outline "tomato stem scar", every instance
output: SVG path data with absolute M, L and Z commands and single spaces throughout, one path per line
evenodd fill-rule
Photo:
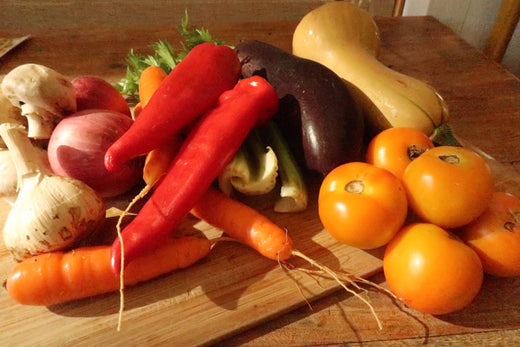
M 363 193 L 364 189 L 364 184 L 362 180 L 352 180 L 345 185 L 345 190 L 350 193 L 359 194 Z
M 450 164 L 456 164 L 460 163 L 460 158 L 456 155 L 442 155 L 438 157 L 440 158 L 439 159 L 446 162 Z

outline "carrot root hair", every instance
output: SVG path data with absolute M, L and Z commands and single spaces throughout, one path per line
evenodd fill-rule
M 284 260 L 278 259 L 278 263 L 282 269 L 287 273 L 291 271 L 299 271 L 308 274 L 313 278 L 325 276 L 335 281 L 346 291 L 356 297 L 368 306 L 377 323 L 379 329 L 382 330 L 382 324 L 372 304 L 362 295 L 359 292 L 348 287 L 348 285 L 354 286 L 355 289 L 365 291 L 359 284 L 365 284 L 384 292 L 393 298 L 396 299 L 395 295 L 387 289 L 369 280 L 345 271 L 335 271 L 311 258 L 298 250 L 292 249 L 291 255 L 302 259 L 319 270 L 314 270 L 292 266 L 288 261 Z M 214 243 L 225 241 L 228 242 L 236 242 L 248 246 L 246 243 L 231 237 L 223 236 L 212 240 L 210 240 Z M 298 284 L 297 280 L 292 277 L 289 277 L 295 282 L 297 289 L 311 311 L 313 310 L 312 306 L 304 294 L 302 289 Z
M 380 330 L 382 329 L 382 324 L 372 304 L 359 291 L 367 291 L 358 284 L 365 284 L 384 292 L 396 300 L 395 295 L 387 289 L 375 283 L 364 278 L 345 271 L 335 271 L 311 258 L 303 253 L 289 246 L 289 256 L 284 255 L 283 259 L 278 252 L 278 263 L 287 274 L 291 271 L 299 271 L 308 275 L 315 279 L 318 277 L 326 277 L 335 281 L 347 292 L 353 295 L 367 305 L 375 319 Z M 121 235 L 121 223 L 130 210 L 137 202 L 148 194 L 160 177 L 154 183 L 146 185 L 132 200 L 121 214 L 116 227 L 118 236 L 121 242 L 121 253 L 120 292 L 120 306 L 118 318 L 117 330 L 120 331 L 122 323 L 122 317 L 124 309 L 124 271 L 124 247 Z M 237 242 L 245 245 L 251 247 L 249 243 L 234 237 L 229 237 L 224 234 L 223 236 L 210 240 L 212 248 L 217 242 Z M 303 259 L 318 270 L 315 270 L 293 266 L 287 261 L 292 257 L 297 257 Z M 291 278 L 295 283 L 298 290 L 309 307 L 312 311 L 312 306 L 304 294 L 302 289 L 299 285 L 297 280 L 292 277 Z M 286 244 L 290 239 L 287 230 L 285 230 Z M 353 285 L 354 289 L 348 287 Z
M 124 247 L 123 240 L 121 232 L 121 225 L 123 220 L 129 212 L 134 205 L 140 200 L 146 196 L 149 192 L 152 189 L 153 185 L 146 185 L 129 203 L 125 209 L 120 215 L 117 222 L 116 227 L 117 237 L 119 238 L 121 247 L 121 255 L 120 280 L 120 285 L 119 290 L 120 298 L 117 327 L 117 331 L 121 331 L 122 321 L 122 317 L 124 309 Z
M 288 270 L 296 270 L 311 275 L 314 279 L 314 276 L 325 276 L 337 282 L 344 290 L 353 295 L 368 306 L 377 323 L 379 329 L 382 330 L 382 324 L 373 306 L 368 299 L 355 290 L 351 289 L 348 285 L 352 285 L 359 290 L 364 290 L 357 284 L 359 283 L 366 284 L 384 292 L 395 298 L 395 295 L 385 288 L 373 282 L 361 277 L 348 272 L 343 272 L 335 271 L 311 258 L 299 251 L 293 249 L 291 254 L 295 257 L 299 257 L 318 269 L 319 270 L 313 270 L 297 267 L 299 268 L 292 267 Z M 279 262 L 283 266 L 287 266 L 287 263 Z M 310 305 L 305 297 L 304 296 L 305 301 Z M 303 293 L 300 289 L 300 292 L 303 296 Z

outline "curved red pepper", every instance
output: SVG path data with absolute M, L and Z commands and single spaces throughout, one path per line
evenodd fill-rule
M 133 158 L 146 154 L 163 143 L 174 134 L 215 105 L 220 95 L 225 91 L 234 87 L 238 80 L 241 68 L 239 60 L 236 54 L 229 46 L 218 46 L 212 43 L 203 43 L 194 47 L 188 54 L 168 75 L 143 109 L 129 130 L 114 143 L 110 146 L 105 155 L 105 167 L 110 171 L 117 171 L 123 163 Z
M 121 233 L 124 249 L 124 263 L 126 264 L 139 255 L 150 252 L 171 235 L 182 219 L 193 207 L 232 158 L 252 128 L 265 125 L 278 109 L 278 97 L 272 86 L 265 79 L 255 76 L 239 81 L 233 89 L 222 94 L 216 106 L 199 119 L 185 141 L 168 172 L 152 195 L 135 218 Z M 113 271 L 117 273 L 121 270 L 121 239 L 117 238 L 112 246 L 111 261 Z

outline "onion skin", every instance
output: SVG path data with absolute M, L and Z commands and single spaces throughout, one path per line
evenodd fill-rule
M 120 112 L 130 117 L 131 117 L 131 111 L 126 101 L 116 88 L 106 81 L 96 76 L 79 76 L 71 80 L 71 82 L 75 91 L 77 111 L 81 111 L 89 109 L 105 109 Z
M 56 127 L 49 141 L 48 150 L 49 164 L 56 175 L 74 178 L 82 181 L 94 189 L 104 198 L 114 197 L 128 191 L 140 181 L 142 176 L 143 162 L 140 158 L 130 161 L 117 172 L 109 172 L 104 165 L 104 156 L 106 151 L 131 125 L 133 120 L 125 114 L 109 110 L 91 109 L 78 112 L 62 120 Z

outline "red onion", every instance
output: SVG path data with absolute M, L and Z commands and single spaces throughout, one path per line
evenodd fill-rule
M 142 177 L 143 164 L 141 159 L 129 161 L 120 171 L 112 173 L 107 170 L 104 165 L 104 156 L 106 151 L 131 125 L 133 121 L 128 116 L 118 112 L 107 110 L 93 109 L 78 112 L 60 121 L 54 130 L 48 144 L 48 156 L 51 167 L 55 174 L 74 178 L 82 181 L 93 188 L 103 197 L 112 197 L 122 194 L 137 184 Z
M 78 76 L 71 80 L 71 82 L 74 88 L 76 97 L 77 111 L 80 111 L 88 109 L 103 109 L 117 111 L 131 117 L 132 115 L 129 107 L 125 99 L 115 87 L 100 77 L 92 76 Z

